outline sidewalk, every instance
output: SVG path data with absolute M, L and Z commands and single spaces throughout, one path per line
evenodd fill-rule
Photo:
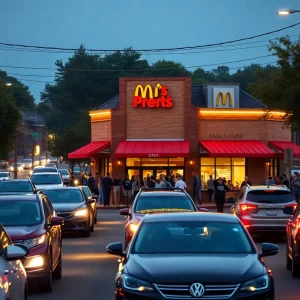
M 118 207 L 114 205 L 110 206 L 107 206 L 105 207 L 102 205 L 97 204 L 97 209 L 103 209 L 107 210 L 111 209 L 115 209 L 119 210 L 123 208 L 127 208 L 126 207 L 125 205 L 121 205 Z M 208 204 L 203 204 L 200 206 L 201 208 L 212 209 L 216 209 L 216 205 L 214 204 L 210 204 L 206 203 Z M 224 208 L 229 208 L 234 204 L 229 203 L 224 205 Z

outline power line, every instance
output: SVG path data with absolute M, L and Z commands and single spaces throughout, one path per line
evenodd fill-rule
M 157 68 L 135 69 L 94 69 L 90 70 L 84 69 L 73 69 L 63 68 L 62 71 L 69 71 L 90 72 L 131 72 L 152 71 L 172 70 L 176 70 L 179 68 Z M 192 66 L 187 66 L 183 68 L 188 69 L 189 69 L 205 67 L 213 66 L 230 64 L 247 61 L 254 60 L 262 58 L 274 56 L 273 54 L 268 54 L 270 55 L 267 55 L 238 60 L 226 62 L 222 62 L 211 64 L 200 65 Z M 57 69 L 55 68 L 41 67 L 32 67 L 16 66 L 4 65 L 0 65 L 0 68 L 24 69 L 31 70 L 53 70 L 57 71 Z
M 300 22 L 298 22 L 289 26 L 257 35 L 238 39 L 222 42 L 201 45 L 195 46 L 188 46 L 180 47 L 149 49 L 132 49 L 132 51 L 141 52 L 160 52 L 167 51 L 186 50 L 204 48 L 236 43 L 242 41 L 254 39 L 260 37 L 269 35 L 283 31 L 300 25 Z M 22 44 L 8 43 L 0 42 L 0 45 L 11 47 L 16 47 L 32 49 L 39 49 L 71 51 L 76 51 L 79 49 L 73 48 L 55 47 L 51 46 L 47 46 L 29 45 Z M 127 50 L 121 49 L 116 49 L 112 50 L 104 49 L 86 49 L 87 51 L 94 52 L 118 52 L 118 51 L 122 52 Z

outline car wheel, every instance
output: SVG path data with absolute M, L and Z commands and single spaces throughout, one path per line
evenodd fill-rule
M 286 244 L 286 266 L 287 270 L 292 270 L 292 260 L 289 255 L 288 244 Z
M 88 220 L 88 224 L 87 227 L 83 232 L 83 236 L 86 237 L 90 237 L 90 232 L 91 226 L 90 228 L 90 223 Z
M 92 221 L 92 224 L 90 228 L 90 232 L 94 232 L 94 221 Z
M 296 262 L 294 255 L 293 253 L 292 255 L 292 264 L 291 262 L 292 268 L 291 267 L 292 271 L 292 277 L 297 278 L 299 278 L 300 276 L 300 264 Z M 294 251 L 293 252 L 294 254 Z
M 97 217 L 97 209 L 95 215 L 94 220 L 94 224 L 97 224 L 97 220 L 98 222 Z
M 24 300 L 27 300 L 28 296 L 28 285 L 26 281 L 24 291 Z
M 52 275 L 54 280 L 58 280 L 61 279 L 62 275 L 62 258 L 61 249 L 60 251 L 59 260 L 57 265 Z
M 47 276 L 45 278 L 39 286 L 39 289 L 44 292 L 49 293 L 52 291 L 53 286 L 52 269 L 52 254 L 51 251 L 48 259 L 49 263 Z

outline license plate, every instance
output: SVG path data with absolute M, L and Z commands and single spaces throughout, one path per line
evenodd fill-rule
M 277 210 L 267 210 L 266 213 L 267 216 L 277 216 L 278 214 Z

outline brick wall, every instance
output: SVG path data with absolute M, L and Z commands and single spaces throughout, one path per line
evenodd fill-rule
M 269 161 L 268 159 L 256 158 L 248 158 L 246 164 L 247 174 L 245 175 L 249 177 L 249 181 L 253 184 L 261 184 L 262 182 L 266 182 L 267 176 L 268 176 L 269 168 L 267 164 Z
M 96 141 L 109 140 L 111 139 L 111 121 L 102 121 L 100 122 L 95 122 L 91 123 L 91 137 L 92 141 Z

